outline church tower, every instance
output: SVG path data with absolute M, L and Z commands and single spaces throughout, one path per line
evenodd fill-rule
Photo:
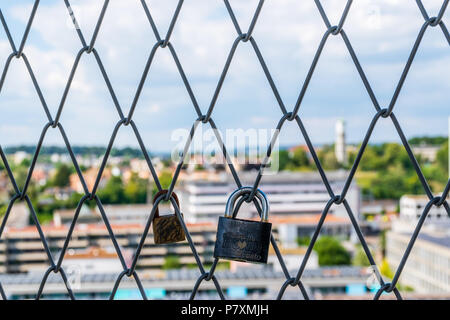
M 341 164 L 345 165 L 347 161 L 346 151 L 345 134 L 345 124 L 344 120 L 339 120 L 336 122 L 335 131 L 335 156 L 338 162 Z

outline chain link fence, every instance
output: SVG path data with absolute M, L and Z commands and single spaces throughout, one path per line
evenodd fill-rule
M 0 154 L 15 193 L 11 198 L 0 228 L 0 238 L 3 233 L 12 208 L 16 202 L 24 201 L 28 207 L 51 265 L 43 276 L 36 298 L 41 298 L 48 277 L 52 272 L 60 275 L 71 299 L 76 299 L 62 263 L 83 204 L 88 201 L 95 201 L 123 268 L 116 281 L 110 296 L 113 300 L 123 277 L 129 277 L 134 279 L 143 298 L 147 299 L 143 285 L 136 270 L 136 266 L 158 205 L 162 200 L 170 200 L 182 224 L 188 242 L 201 274 L 193 286 L 190 298 L 194 299 L 203 281 L 212 281 L 221 299 L 226 298 L 219 282 L 214 273 L 218 262 L 217 258 L 210 269 L 206 270 L 201 261 L 185 223 L 183 221 L 180 210 L 172 195 L 193 137 L 199 124 L 209 124 L 217 134 L 217 127 L 213 119 L 215 105 L 236 50 L 241 43 L 250 43 L 272 90 L 282 114 L 253 186 L 253 191 L 242 200 L 254 203 L 260 214 L 262 209 L 256 200 L 255 195 L 271 156 L 273 144 L 277 141 L 280 132 L 287 121 L 296 123 L 304 138 L 323 183 L 329 193 L 329 199 L 322 213 L 304 257 L 296 274 L 290 274 L 288 270 L 275 240 L 272 235 L 271 242 L 286 279 L 280 286 L 277 299 L 282 299 L 285 291 L 289 286 L 298 287 L 300 293 L 305 299 L 309 299 L 307 291 L 302 283 L 302 275 L 330 208 L 334 205 L 343 205 L 346 210 L 370 264 L 376 268 L 376 264 L 356 219 L 346 199 L 346 195 L 375 126 L 380 118 L 388 118 L 392 121 L 427 196 L 429 200 L 422 213 L 401 261 L 391 282 L 387 283 L 379 276 L 378 279 L 380 287 L 373 299 L 377 299 L 385 292 L 393 292 L 398 299 L 402 298 L 397 286 L 401 274 L 430 209 L 434 206 L 443 206 L 450 217 L 450 209 L 447 199 L 450 187 L 450 179 L 441 195 L 433 194 L 414 155 L 394 112 L 396 102 L 425 33 L 430 28 L 439 27 L 450 46 L 450 34 L 442 19 L 449 2 L 444 0 L 437 16 L 431 18 L 420 0 L 416 0 L 419 10 L 424 20 L 390 102 L 386 107 L 380 105 L 344 29 L 346 18 L 351 9 L 352 0 L 348 0 L 338 24 L 332 24 L 319 0 L 314 0 L 324 23 L 324 33 L 295 104 L 291 111 L 286 107 L 255 39 L 252 35 L 265 1 L 260 0 L 252 18 L 249 28 L 243 33 L 229 0 L 224 0 L 224 4 L 236 31 L 236 38 L 230 50 L 215 90 L 206 113 L 202 113 L 189 81 L 178 58 L 174 45 L 170 40 L 184 1 L 179 0 L 166 34 L 162 36 L 152 17 L 151 10 L 144 0 L 140 1 L 156 40 L 149 56 L 131 106 L 127 116 L 122 110 L 99 53 L 95 48 L 96 40 L 110 1 L 105 0 L 93 34 L 91 39 L 86 39 L 71 8 L 69 0 L 63 0 L 75 27 L 81 44 L 55 115 L 51 114 L 29 61 L 25 52 L 27 39 L 40 4 L 40 0 L 35 0 L 24 34 L 19 44 L 15 43 L 12 37 L 6 20 L 0 9 L 0 19 L 11 48 L 11 53 L 7 59 L 0 80 L 0 94 L 11 62 L 15 57 L 23 60 L 48 120 L 41 133 L 23 188 L 19 188 L 5 154 L 0 144 Z M 118 131 L 124 126 L 131 126 L 158 189 L 162 191 L 162 187 L 133 116 L 155 55 L 156 50 L 169 50 L 188 93 L 197 119 L 191 128 L 190 135 L 175 171 L 167 193 L 159 196 L 156 200 L 136 249 L 132 263 L 128 266 L 113 231 L 97 191 Z M 302 102 L 324 47 L 330 36 L 340 36 L 346 47 L 373 104 L 374 114 L 352 167 L 341 194 L 334 193 L 303 123 L 300 110 Z M 60 119 L 73 79 L 82 55 L 93 54 L 102 74 L 120 119 L 115 126 L 102 162 L 93 189 L 89 190 Z M 80 200 L 75 212 L 59 258 L 55 259 L 52 254 L 32 203 L 27 193 L 31 178 L 44 140 L 49 129 L 56 129 L 60 132 L 84 190 L 84 195 Z M 237 188 L 243 188 L 238 174 L 232 163 L 228 152 L 219 134 L 215 135 L 221 147 Z M 3 299 L 7 298 L 4 290 L 0 282 L 0 294 Z

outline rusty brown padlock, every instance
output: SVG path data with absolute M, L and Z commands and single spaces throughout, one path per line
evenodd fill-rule
M 153 220 L 153 232 L 154 240 L 155 244 L 166 244 L 180 242 L 185 240 L 185 233 L 183 228 L 176 214 L 160 216 L 159 213 L 159 209 L 157 206 Z M 154 196 L 153 203 L 155 203 L 156 199 L 162 195 L 167 194 L 168 190 L 161 190 Z M 180 207 L 178 198 L 176 194 L 172 192 L 173 197 L 176 202 L 178 207 Z

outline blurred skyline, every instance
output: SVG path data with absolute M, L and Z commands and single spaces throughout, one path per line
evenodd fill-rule
M 381 107 L 388 105 L 424 20 L 415 1 L 361 0 L 353 4 L 344 27 Z M 332 143 L 335 137 L 335 122 L 339 119 L 346 120 L 346 135 L 348 143 L 358 143 L 363 139 L 375 110 L 341 37 L 329 37 L 299 112 L 313 144 Z M 313 1 L 278 0 L 265 2 L 253 34 L 287 109 L 292 110 L 323 34 L 326 28 Z M 223 2 L 193 0 L 184 3 L 171 39 L 203 114 L 207 110 L 231 46 L 237 35 Z M 450 61 L 446 39 L 439 28 L 429 28 L 426 32 L 394 110 L 407 137 L 448 135 Z M 97 39 L 96 45 L 123 111 L 127 114 L 150 52 L 156 40 L 139 1 L 117 0 L 110 3 Z M 189 129 L 197 116 L 168 49 L 158 48 L 134 116 L 146 147 L 153 152 L 169 152 L 177 143 L 171 140 L 172 132 L 180 128 Z M 76 55 L 81 45 L 63 1 L 49 0 L 40 4 L 24 51 L 27 55 L 51 112 L 54 117 Z M 274 129 L 282 115 L 250 43 L 240 43 L 236 52 L 212 116 L 220 130 L 233 129 Z M 106 145 L 119 118 L 93 56 L 83 55 L 62 113 L 61 121 L 72 145 Z M 0 133 L 2 145 L 35 144 L 47 119 L 22 61 L 13 59 L 0 98 Z M 1 0 L 1 8 L 16 44 L 20 42 L 34 0 L 9 1 Z M 71 4 L 85 38 L 90 41 L 103 1 L 73 0 Z M 161 35 L 165 34 L 178 0 L 154 1 L 147 3 Z M 258 1 L 230 1 L 242 29 L 247 30 Z M 381 118 L 376 126 L 370 142 L 400 141 L 391 120 Z M 285 123 L 278 142 L 283 146 L 303 144 L 304 140 L 295 123 Z M 333 25 L 338 22 L 346 1 L 322 0 L 323 5 Z M 138 146 L 131 128 L 120 128 L 114 147 Z M 4 31 L 0 27 L 0 73 L 11 50 Z M 62 145 L 63 141 L 57 130 L 49 130 L 43 146 Z M 434 16 L 440 8 L 442 1 L 423 0 L 430 16 Z M 448 25 L 449 15 L 448 9 L 443 19 Z

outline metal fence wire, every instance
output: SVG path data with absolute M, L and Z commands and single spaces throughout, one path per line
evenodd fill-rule
M 272 152 L 272 145 L 278 138 L 279 132 L 286 121 L 295 121 L 305 140 L 314 162 L 330 197 L 322 213 L 304 257 L 296 274 L 292 275 L 288 271 L 276 242 L 272 235 L 271 242 L 286 279 L 281 285 L 277 298 L 281 299 L 288 286 L 298 287 L 301 294 L 305 299 L 309 299 L 308 294 L 302 283 L 302 278 L 305 268 L 328 212 L 333 205 L 343 205 L 346 210 L 360 242 L 371 264 L 376 264 L 356 219 L 346 199 L 346 195 L 375 126 L 380 118 L 390 118 L 398 134 L 429 200 L 421 215 L 400 263 L 391 282 L 387 283 L 379 276 L 380 287 L 373 299 L 378 299 L 383 292 L 394 293 L 397 299 L 402 298 L 397 286 L 399 278 L 430 209 L 434 206 L 443 206 L 450 217 L 450 208 L 447 199 L 450 187 L 450 179 L 441 195 L 435 195 L 430 188 L 414 155 L 394 112 L 396 102 L 425 33 L 429 27 L 439 27 L 450 46 L 450 34 L 442 19 L 450 0 L 444 0 L 437 16 L 431 18 L 420 0 L 416 0 L 420 12 L 424 19 L 389 105 L 385 108 L 380 105 L 376 97 L 347 35 L 344 30 L 345 21 L 353 1 L 348 0 L 339 22 L 335 25 L 330 22 L 319 0 L 314 0 L 325 25 L 325 31 L 292 111 L 287 110 L 255 39 L 252 34 L 265 1 L 260 0 L 247 31 L 243 32 L 228 0 L 224 0 L 224 4 L 236 31 L 237 36 L 233 43 L 206 113 L 202 113 L 189 81 L 178 58 L 174 45 L 169 42 L 184 1 L 179 0 L 166 34 L 162 37 L 151 15 L 151 10 L 144 0 L 141 3 L 156 40 L 149 56 L 128 114 L 124 114 L 95 45 L 100 29 L 110 1 L 105 0 L 91 39 L 87 41 L 78 25 L 76 18 L 70 6 L 69 0 L 64 0 L 70 16 L 76 28 L 81 44 L 59 104 L 56 115 L 51 114 L 29 61 L 24 51 L 29 33 L 40 2 L 35 1 L 19 46 L 14 41 L 0 7 L 0 20 L 12 50 L 6 61 L 0 80 L 0 93 L 4 84 L 9 67 L 13 58 L 22 59 L 27 69 L 48 120 L 41 133 L 23 189 L 19 189 L 4 152 L 0 145 L 0 154 L 15 193 L 10 200 L 0 230 L 1 237 L 13 206 L 16 202 L 23 201 L 27 204 L 50 263 L 49 267 L 42 279 L 35 299 L 41 298 L 48 276 L 53 272 L 61 275 L 70 299 L 76 299 L 62 264 L 83 204 L 88 201 L 95 201 L 124 270 L 117 277 L 110 299 L 114 299 L 117 290 L 124 277 L 133 277 L 144 300 L 147 298 L 143 285 L 136 270 L 136 265 L 152 222 L 158 203 L 164 200 L 170 200 L 186 234 L 187 239 L 201 274 L 193 287 L 190 298 L 194 299 L 202 281 L 212 281 L 221 299 L 226 299 L 219 282 L 214 273 L 219 259 L 215 259 L 210 270 L 206 270 L 201 261 L 188 230 L 172 194 L 192 139 L 188 140 L 173 176 L 168 193 L 157 198 L 149 217 L 130 266 L 127 265 L 97 192 L 101 177 L 105 168 L 117 134 L 122 126 L 131 126 L 158 189 L 163 190 L 138 128 L 133 120 L 134 113 L 156 51 L 167 48 L 173 58 L 198 118 L 192 126 L 189 137 L 193 138 L 199 123 L 208 124 L 214 129 L 218 129 L 212 117 L 215 105 L 234 55 L 239 44 L 249 42 L 253 49 L 281 110 L 282 115 L 272 139 L 253 186 L 253 191 L 244 199 L 247 203 L 253 201 L 260 214 L 262 210 L 254 197 Z M 375 111 L 341 194 L 335 194 L 332 189 L 302 121 L 300 109 L 305 94 L 324 47 L 330 36 L 340 36 L 346 47 L 373 104 Z M 80 60 L 84 54 L 93 54 L 99 67 L 120 118 L 113 131 L 93 188 L 89 190 L 60 119 L 75 74 Z M 50 128 L 59 130 L 85 192 L 78 204 L 60 255 L 57 260 L 53 257 L 27 191 L 46 134 Z M 215 133 L 238 189 L 243 187 L 219 134 Z M 0 294 L 3 299 L 7 298 L 4 290 L 0 282 Z

